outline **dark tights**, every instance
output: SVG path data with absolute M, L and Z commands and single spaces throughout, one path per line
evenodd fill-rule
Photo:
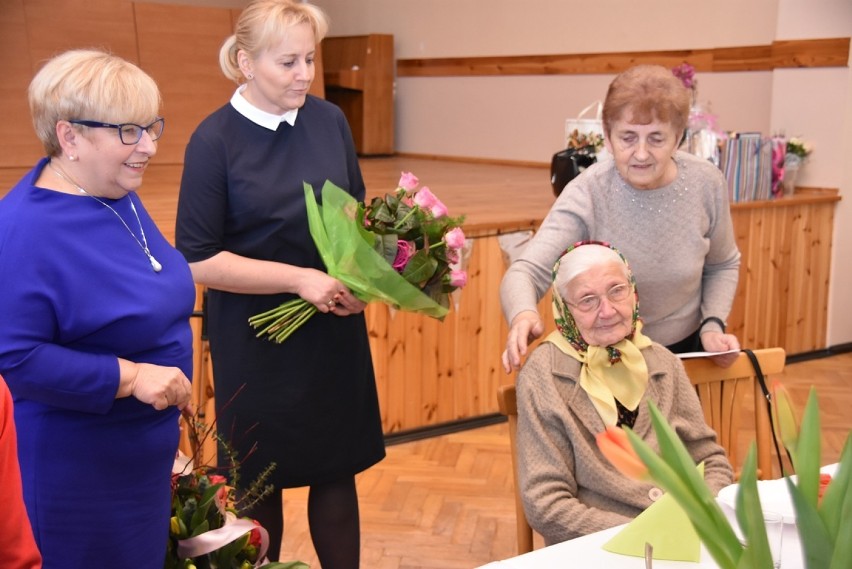
M 308 499 L 308 520 L 313 543 L 321 569 L 358 569 L 360 557 L 360 527 L 358 501 L 354 476 L 338 481 L 311 486 Z M 283 528 L 283 512 L 280 497 L 277 499 L 268 499 L 255 506 L 248 515 L 258 520 L 269 533 L 270 544 L 267 556 L 270 561 L 279 561 Z

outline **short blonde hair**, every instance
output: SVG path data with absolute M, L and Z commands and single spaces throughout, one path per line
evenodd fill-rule
M 285 39 L 289 31 L 293 26 L 308 23 L 311 27 L 318 45 L 328 32 L 328 19 L 324 11 L 315 5 L 287 0 L 254 0 L 247 5 L 238 18 L 235 29 L 235 34 L 226 39 L 220 50 L 219 58 L 220 66 L 225 76 L 237 83 L 241 83 L 243 76 L 240 70 L 237 56 L 239 51 L 244 51 L 254 60 L 265 50 Z
M 62 152 L 56 133 L 56 124 L 61 120 L 92 120 L 111 123 L 127 123 L 148 124 L 157 117 L 162 103 L 161 94 L 154 80 L 137 66 L 115 55 L 98 50 L 71 50 L 52 58 L 37 73 L 29 85 L 29 103 L 35 131 L 49 156 L 56 156 Z

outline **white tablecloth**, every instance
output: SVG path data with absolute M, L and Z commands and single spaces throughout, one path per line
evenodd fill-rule
M 613 569 L 644 569 L 644 558 L 609 553 L 601 547 L 624 526 L 618 526 L 613 528 L 568 541 L 505 560 L 490 563 L 478 569 L 563 569 L 567 567 Z M 781 569 L 804 569 L 804 565 L 798 533 L 795 524 L 785 524 L 782 542 Z M 654 569 L 696 569 L 700 568 L 719 569 L 717 565 L 702 545 L 700 563 L 654 560 L 653 565 Z M 728 516 L 734 516 L 732 509 L 723 504 L 721 506 Z

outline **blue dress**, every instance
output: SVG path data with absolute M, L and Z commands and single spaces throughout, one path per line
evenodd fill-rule
M 43 159 L 0 202 L 0 369 L 14 397 L 24 496 L 35 537 L 44 559 L 44 568 L 123 567 L 162 569 L 165 555 L 170 511 L 170 473 L 179 439 L 178 411 L 174 406 L 160 412 L 132 397 L 115 399 L 119 381 L 118 356 L 132 361 L 179 367 L 188 377 L 192 376 L 192 338 L 189 320 L 196 297 L 191 275 L 184 258 L 166 241 L 133 193 L 118 200 L 106 200 L 138 235 L 139 227 L 129 203 L 133 199 L 151 251 L 164 268 L 155 274 L 144 252 L 113 213 L 94 199 L 33 187 L 47 161 Z
M 266 465 L 277 464 L 269 480 L 279 489 L 341 480 L 367 468 L 385 457 L 382 425 L 364 314 L 342 317 L 318 312 L 281 345 L 258 337 L 247 321 L 250 316 L 273 308 L 296 296 L 291 294 L 258 295 L 209 290 L 207 330 L 211 346 L 218 431 L 239 452 L 243 485 L 249 484 Z M 192 263 L 225 251 L 252 258 L 326 270 L 308 230 L 303 183 L 310 184 L 319 203 L 322 184 L 328 179 L 362 201 L 366 192 L 349 127 L 340 109 L 323 100 L 309 96 L 293 126 L 282 122 L 274 132 L 251 121 L 227 103 L 199 124 L 187 147 L 177 213 L 176 246 Z

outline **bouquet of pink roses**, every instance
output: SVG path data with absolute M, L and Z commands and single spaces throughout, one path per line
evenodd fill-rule
M 419 180 L 413 174 L 403 172 L 395 192 L 372 200 L 369 205 L 358 202 L 350 195 L 327 180 L 322 189 L 322 206 L 317 205 L 311 185 L 304 186 L 310 232 L 330 275 L 338 279 L 364 302 L 381 301 L 401 310 L 420 313 L 442 320 L 448 312 L 450 293 L 466 284 L 468 274 L 457 268 L 465 238 L 461 225 L 464 217 L 449 217 L 446 206 L 425 186 L 418 188 Z M 318 311 L 314 305 L 300 298 L 283 303 L 274 309 L 251 317 L 248 324 L 260 330 L 257 335 L 281 343 Z

